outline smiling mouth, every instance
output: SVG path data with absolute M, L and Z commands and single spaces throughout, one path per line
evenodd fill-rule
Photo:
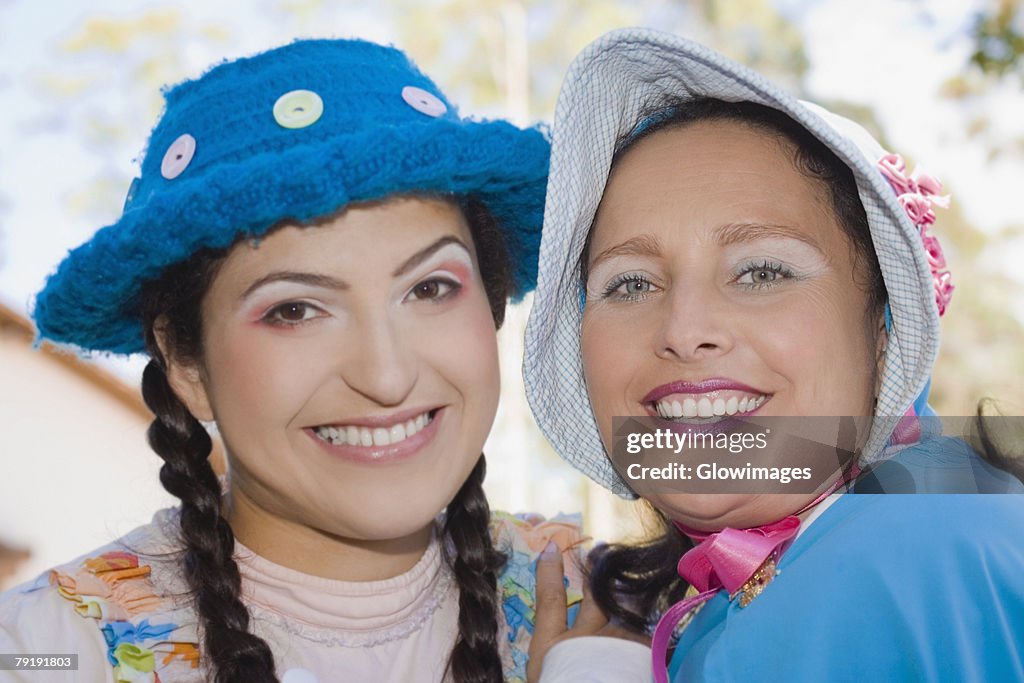
M 370 427 L 362 425 L 351 425 L 341 424 L 316 426 L 312 431 L 320 439 L 329 444 L 337 446 L 379 447 L 399 444 L 420 432 L 432 422 L 439 409 L 431 409 L 412 418 L 389 425 Z
M 670 395 L 647 404 L 648 408 L 660 418 L 672 421 L 686 423 L 691 422 L 697 424 L 716 421 L 729 416 L 752 414 L 771 398 L 771 394 L 755 394 L 739 391 L 718 390 L 704 394 Z

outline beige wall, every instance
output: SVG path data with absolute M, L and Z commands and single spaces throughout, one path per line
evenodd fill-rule
M 173 503 L 172 497 L 163 490 L 158 480 L 159 459 L 145 444 L 146 418 L 89 380 L 74 373 L 52 357 L 31 348 L 20 335 L 0 333 L 0 535 L 0 540 L 13 547 L 26 547 L 33 554 L 8 581 L 10 586 L 32 577 L 45 568 L 81 555 L 148 521 L 156 509 Z

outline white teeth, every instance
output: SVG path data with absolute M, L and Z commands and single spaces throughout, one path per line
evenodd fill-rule
M 362 427 L 353 425 L 323 426 L 313 429 L 318 437 L 334 445 L 353 445 L 366 447 L 375 446 L 387 446 L 401 442 L 417 433 L 432 420 L 426 412 L 414 418 L 410 419 L 403 423 L 399 423 L 389 428 L 381 427 L 376 428 Z
M 702 397 L 697 404 L 697 413 L 698 417 L 709 417 L 713 416 L 713 409 L 711 401 L 706 397 Z
M 392 427 L 390 431 L 390 442 L 394 443 L 405 440 L 406 436 L 406 430 L 404 424 L 399 424 Z
M 739 402 L 738 409 L 740 413 L 750 412 L 755 410 L 765 403 L 768 399 L 767 395 L 762 395 L 756 398 L 745 398 Z
M 698 412 L 697 403 L 693 398 L 686 398 L 683 402 L 683 417 L 688 418 L 696 417 Z
M 740 413 L 746 413 L 757 409 L 767 401 L 768 396 L 762 395 L 757 397 L 741 397 L 731 396 L 727 399 L 719 397 L 713 400 L 706 396 L 696 399 L 687 397 L 680 400 L 668 400 L 655 402 L 654 408 L 658 416 L 666 419 L 683 418 L 703 418 L 718 417 Z
M 717 416 L 721 416 L 725 414 L 725 400 L 721 398 L 717 398 L 713 403 L 713 413 Z

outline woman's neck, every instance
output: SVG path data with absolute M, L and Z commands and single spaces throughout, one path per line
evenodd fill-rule
M 382 540 L 365 540 L 344 538 L 302 524 L 266 510 L 253 501 L 241 490 L 236 488 L 226 497 L 223 514 L 228 519 L 235 537 L 256 554 L 274 563 L 310 575 L 341 581 L 370 581 L 390 578 L 408 572 L 423 555 L 429 545 L 433 531 L 433 523 L 401 538 Z

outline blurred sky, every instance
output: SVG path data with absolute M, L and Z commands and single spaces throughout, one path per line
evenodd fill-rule
M 180 61 L 167 71 L 173 80 L 201 73 L 205 66 L 221 58 L 249 54 L 303 35 L 361 36 L 381 41 L 400 42 L 394 23 L 395 6 L 387 1 L 318 3 L 300 0 L 129 2 L 122 0 L 0 0 L 0 301 L 22 312 L 67 249 L 85 240 L 95 228 L 115 220 L 128 182 L 136 173 L 143 142 L 158 113 L 157 91 L 113 67 L 109 53 L 69 49 L 87 18 L 110 17 L 129 20 L 143 16 L 147 8 L 175 9 L 181 26 L 158 39 L 185 41 L 172 50 Z M 992 162 L 985 147 L 967 139 L 967 129 L 978 111 L 938 95 L 943 83 L 964 68 L 971 45 L 966 35 L 973 11 L 983 0 L 774 0 L 775 4 L 802 31 L 810 64 L 805 84 L 814 97 L 858 102 L 873 107 L 890 140 L 907 156 L 925 162 L 926 168 L 956 189 L 955 200 L 971 221 L 988 232 L 1021 222 L 1015 198 L 1024 175 L 1020 155 L 1006 154 Z M 1024 137 L 1024 98 L 1018 88 L 1007 86 L 985 100 L 993 139 Z M 1019 265 L 1024 255 L 1024 241 L 1018 240 L 1016 249 L 991 254 L 990 259 L 1024 282 Z M 156 39 L 142 38 L 125 46 L 125 60 L 141 61 Z M 459 41 L 460 27 L 428 27 Z M 452 79 L 425 64 L 443 86 Z M 1024 297 L 1020 297 L 1018 314 L 1024 319 Z M 160 73 L 159 63 L 146 67 Z

